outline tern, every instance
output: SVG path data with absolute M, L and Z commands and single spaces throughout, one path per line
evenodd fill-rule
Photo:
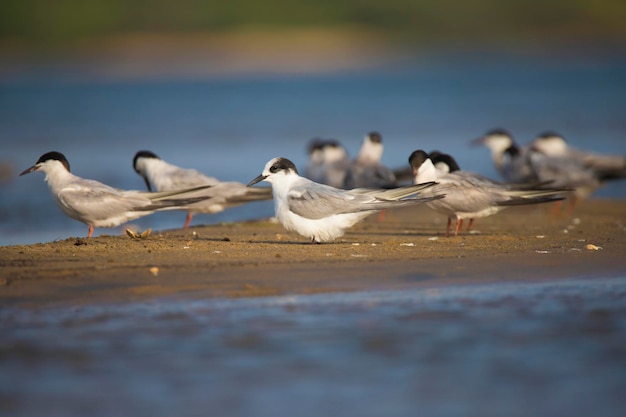
M 489 131 L 483 136 L 470 142 L 474 145 L 483 145 L 490 149 L 493 163 L 500 174 L 506 181 L 514 183 L 529 183 L 536 182 L 538 179 L 528 159 L 528 149 L 517 144 L 514 140 L 512 135 L 506 130 L 498 128 Z
M 618 155 L 605 155 L 581 150 L 570 147 L 563 136 L 555 132 L 544 132 L 536 137 L 530 144 L 531 151 L 541 154 L 548 158 L 555 158 L 550 162 L 557 174 L 561 176 L 561 180 L 565 180 L 569 177 L 583 183 L 582 187 L 587 189 L 578 193 L 581 197 L 591 193 L 606 181 L 626 178 L 626 156 Z M 581 184 L 572 183 L 577 189 L 581 188 Z M 562 165 L 561 170 L 553 167 L 557 164 Z
M 383 209 L 417 204 L 437 200 L 446 195 L 433 193 L 428 197 L 422 197 L 419 192 L 433 186 L 434 182 L 393 189 L 364 189 L 344 190 L 317 183 L 300 176 L 294 163 L 285 158 L 278 157 L 269 161 L 265 166 L 263 172 L 249 183 L 249 187 L 261 181 L 269 182 L 272 186 L 276 217 L 287 230 L 295 232 L 310 239 L 312 243 L 318 243 L 331 241 L 343 235 L 345 230 L 369 215 Z
M 206 197 L 189 197 L 189 193 L 195 192 L 206 187 L 197 187 L 190 189 L 165 192 L 149 192 L 118 189 L 94 180 L 82 178 L 71 173 L 69 162 L 62 153 L 52 151 L 41 156 L 33 166 L 23 171 L 19 176 L 38 171 L 45 172 L 45 178 L 56 202 L 64 213 L 74 219 L 86 224 L 89 228 L 87 238 L 92 237 L 95 227 L 115 227 L 134 219 L 154 213 L 161 210 L 184 209 L 186 205 L 200 201 Z
M 556 187 L 567 187 L 572 191 L 568 194 L 571 211 L 579 200 L 583 200 L 587 198 L 597 189 L 601 186 L 601 181 L 590 168 L 576 160 L 567 158 L 557 157 L 551 157 L 531 149 L 529 156 L 530 163 L 538 179 L 543 182 L 547 182 Z
M 565 190 L 551 189 L 534 189 L 528 185 L 512 185 L 499 183 L 483 176 L 469 172 L 458 170 L 445 173 L 438 171 L 427 153 L 421 149 L 412 153 L 409 158 L 409 163 L 413 170 L 415 184 L 427 181 L 435 181 L 439 184 L 426 191 L 435 193 L 445 189 L 446 199 L 428 202 L 427 206 L 440 213 L 448 216 L 446 235 L 450 233 L 452 219 L 456 219 L 455 234 L 457 236 L 464 219 L 470 219 L 470 223 L 476 218 L 486 217 L 495 214 L 505 208 L 511 206 L 543 203 L 562 200 L 561 195 Z
M 384 148 L 382 142 L 382 138 L 379 132 L 371 132 L 365 136 L 359 153 L 350 166 L 346 174 L 344 188 L 348 189 L 368 187 L 377 188 L 395 188 L 397 185 L 397 180 L 392 170 L 382 164 L 381 160 Z
M 304 172 L 304 176 L 316 182 L 324 183 L 324 148 L 327 144 L 327 140 L 317 137 L 315 137 L 309 141 L 307 151 L 309 162 Z
M 272 200 L 272 193 L 270 187 L 248 189 L 244 184 L 233 181 L 223 182 L 215 178 L 206 175 L 194 169 L 187 169 L 168 163 L 150 151 L 143 150 L 136 153 L 133 160 L 133 168 L 145 181 L 149 191 L 154 187 L 156 191 L 162 192 L 167 191 L 173 191 L 195 187 L 205 186 L 205 188 L 197 192 L 192 196 L 203 197 L 202 201 L 186 206 L 187 216 L 183 228 L 188 228 L 194 214 L 199 213 L 207 213 L 212 214 L 220 212 L 228 208 L 255 201 Z
M 336 139 L 325 139 L 315 138 L 310 141 L 309 148 L 309 164 L 305 171 L 305 177 L 315 182 L 328 185 L 337 188 L 344 188 L 346 174 L 351 162 L 346 149 Z
M 439 151 L 431 151 L 429 156 L 436 169 L 439 174 L 446 174 L 451 172 L 460 171 L 460 167 L 455 159 L 451 155 L 443 153 Z
M 344 188 L 346 176 L 351 163 L 347 150 L 340 142 L 334 139 L 329 139 L 323 148 L 324 160 L 323 168 L 324 170 L 324 175 L 322 183 L 335 188 Z

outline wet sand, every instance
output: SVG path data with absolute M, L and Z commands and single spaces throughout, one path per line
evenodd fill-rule
M 574 215 L 554 214 L 551 206 L 519 207 L 509 209 L 489 218 L 477 220 L 472 234 L 464 231 L 457 237 L 445 237 L 445 218 L 423 207 L 387 211 L 383 222 L 372 215 L 333 243 L 310 244 L 307 239 L 284 230 L 280 224 L 264 221 L 193 227 L 187 230 L 155 231 L 146 239 L 132 239 L 127 236 L 100 236 L 91 239 L 75 238 L 33 245 L 0 247 L 0 298 L 3 304 L 30 307 L 64 303 L 81 304 L 142 300 L 164 296 L 199 297 L 257 297 L 277 295 L 431 287 L 519 280 L 537 281 L 574 278 L 604 278 L 626 276 L 626 200 L 592 200 L 576 208 Z M 198 217 L 210 221 L 210 216 Z

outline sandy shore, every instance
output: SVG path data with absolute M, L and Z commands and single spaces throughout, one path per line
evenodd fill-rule
M 23 246 L 0 246 L 0 298 L 4 305 L 40 306 L 58 303 L 80 304 L 145 299 L 162 296 L 207 297 L 242 297 L 385 289 L 399 289 L 418 286 L 427 287 L 513 280 L 535 280 L 624 276 L 626 272 L 626 201 L 593 200 L 577 208 L 574 215 L 553 214 L 550 207 L 511 208 L 495 216 L 477 221 L 474 234 L 465 232 L 457 238 L 445 237 L 445 218 L 422 207 L 387 211 L 384 222 L 372 215 L 333 243 L 314 245 L 298 235 L 286 232 L 280 224 L 264 221 L 196 227 L 190 229 L 155 232 L 145 240 L 135 240 L 125 236 L 101 236 L 92 239 L 70 238 L 62 241 Z

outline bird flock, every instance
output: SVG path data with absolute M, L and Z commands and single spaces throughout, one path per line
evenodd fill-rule
M 276 217 L 285 229 L 298 233 L 316 243 L 331 241 L 343 235 L 346 230 L 369 215 L 386 209 L 423 204 L 448 218 L 446 235 L 450 234 L 454 221 L 454 236 L 458 235 L 464 221 L 468 219 L 468 231 L 476 219 L 492 215 L 510 206 L 557 202 L 568 198 L 571 211 L 578 201 L 587 198 L 606 181 L 626 178 L 626 156 L 604 155 L 571 148 L 562 136 L 554 132 L 541 133 L 526 146 L 517 144 L 510 133 L 502 129 L 493 129 L 471 143 L 489 148 L 493 162 L 504 181 L 500 182 L 462 169 L 452 155 L 436 150 L 429 153 L 419 148 L 408 156 L 409 168 L 394 171 L 382 164 L 383 146 L 382 135 L 376 131 L 367 134 L 356 157 L 351 159 L 347 150 L 338 140 L 315 138 L 309 141 L 308 163 L 301 176 L 294 163 L 287 158 L 277 157 L 267 162 L 261 174 L 246 185 L 235 181 L 222 181 L 194 169 L 184 168 L 168 163 L 149 150 L 138 150 L 132 161 L 133 169 L 145 180 L 147 191 L 123 190 L 73 174 L 66 156 L 54 150 L 42 155 L 33 166 L 23 171 L 22 175 L 41 170 L 57 204 L 66 215 L 89 226 L 87 238 L 92 237 L 95 227 L 115 227 L 137 218 L 164 210 L 182 210 L 188 213 L 183 228 L 188 228 L 195 213 L 218 213 L 228 208 L 251 202 L 273 199 Z M 252 187 L 262 181 L 268 182 L 272 187 Z

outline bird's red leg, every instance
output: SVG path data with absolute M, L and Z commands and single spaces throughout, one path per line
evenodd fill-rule
M 555 216 L 559 215 L 561 211 L 563 204 L 562 205 L 562 200 L 560 200 L 553 203 L 553 207 L 552 214 Z
M 193 216 L 190 212 L 188 212 L 186 218 L 185 225 L 184 223 L 183 229 L 188 229 Z
M 467 229 L 468 232 L 472 227 L 474 222 L 474 220 L 472 217 L 469 221 Z
M 577 205 L 578 201 L 578 198 L 574 195 L 569 199 L 568 204 L 568 214 L 571 215 L 573 214 L 574 210 Z
M 93 234 L 94 230 L 94 227 L 93 226 L 89 226 L 89 228 L 87 238 L 91 238 Z
M 460 228 L 461 228 L 463 223 L 463 219 L 457 219 L 455 230 L 455 238 L 458 234 L 458 232 Z
M 451 218 L 449 217 L 448 219 L 446 231 L 446 237 L 449 237 L 449 234 L 451 226 Z

